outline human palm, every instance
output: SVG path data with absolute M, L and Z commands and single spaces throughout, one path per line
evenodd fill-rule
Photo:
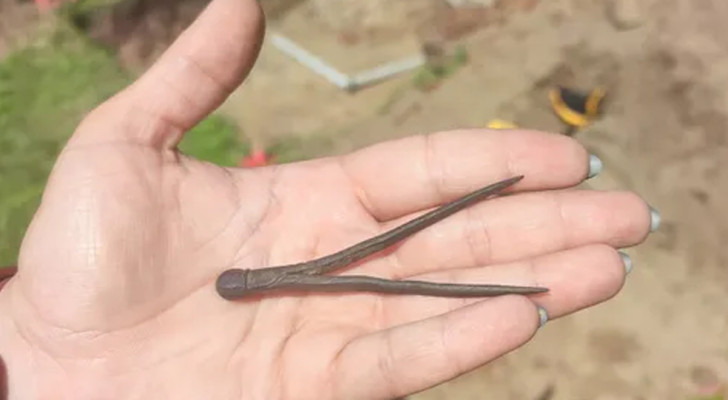
M 61 154 L 22 246 L 18 273 L 0 293 L 0 342 L 8 372 L 11 398 L 327 399 L 390 398 L 416 392 L 471 370 L 527 342 L 539 327 L 538 304 L 552 319 L 613 297 L 624 281 L 625 269 L 615 248 L 636 245 L 647 235 L 650 223 L 649 208 L 636 194 L 574 190 L 589 174 L 588 154 L 577 142 L 563 136 L 527 131 L 497 132 L 466 130 L 412 137 L 380 144 L 343 156 L 257 169 L 224 168 L 189 158 L 175 149 L 183 133 L 218 105 L 248 72 L 259 49 L 262 20 L 254 1 L 217 0 L 141 80 L 88 115 Z M 419 233 L 393 249 L 342 272 L 383 277 L 548 286 L 551 292 L 533 297 L 509 296 L 485 299 L 463 299 L 367 294 L 284 293 L 243 301 L 223 301 L 213 287 L 218 274 L 228 268 L 255 268 L 299 262 L 323 256 L 398 225 L 425 211 L 495 181 L 521 174 L 526 175 L 510 195 L 483 202 Z

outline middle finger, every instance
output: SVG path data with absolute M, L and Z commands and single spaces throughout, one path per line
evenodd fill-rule
M 636 245 L 645 239 L 650 230 L 651 212 L 649 206 L 638 196 L 631 192 L 600 192 L 588 190 L 564 190 L 519 194 L 491 199 L 470 207 L 414 235 L 400 244 L 391 254 L 387 262 L 372 265 L 375 274 L 399 279 L 434 271 L 516 261 L 540 255 L 591 244 L 602 243 L 618 248 Z M 408 217 L 385 223 L 384 230 L 390 229 L 414 217 Z

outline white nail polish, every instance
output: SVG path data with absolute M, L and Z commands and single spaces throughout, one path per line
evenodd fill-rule
M 596 176 L 603 171 L 603 164 L 601 160 L 596 156 L 592 154 L 592 155 L 589 156 L 589 170 L 588 174 L 587 179 L 590 179 Z
M 625 253 L 619 250 L 619 254 L 622 260 L 626 274 L 628 274 L 632 271 L 633 267 L 633 263 L 631 257 Z
M 650 218 L 651 216 L 650 225 L 650 232 L 654 232 L 655 231 L 660 227 L 661 223 L 661 216 L 659 212 L 654 208 L 650 206 Z
M 539 328 L 543 327 L 546 323 L 548 320 L 548 314 L 545 308 L 538 306 L 539 322 Z

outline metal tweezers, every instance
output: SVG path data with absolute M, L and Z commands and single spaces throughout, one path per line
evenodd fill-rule
M 521 180 L 524 176 L 516 176 L 485 187 L 437 208 L 395 228 L 330 255 L 302 263 L 257 269 L 230 269 L 221 273 L 216 282 L 216 288 L 219 295 L 225 299 L 231 300 L 278 290 L 333 292 L 364 292 L 394 294 L 403 294 L 445 297 L 485 297 L 512 294 L 533 294 L 547 292 L 548 288 L 483 284 L 454 284 L 409 280 L 393 280 L 364 276 L 326 276 L 322 274 L 338 270 L 387 248 L 421 230 L 475 203 L 500 192 Z

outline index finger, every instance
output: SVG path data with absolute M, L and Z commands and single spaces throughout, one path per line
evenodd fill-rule
M 436 206 L 498 181 L 523 174 L 524 179 L 516 185 L 515 190 L 538 190 L 559 189 L 574 186 L 601 170 L 601 162 L 575 140 L 563 135 L 527 130 L 500 130 L 473 129 L 443 132 L 409 137 L 374 145 L 341 157 L 342 167 L 354 186 L 361 201 L 375 218 L 384 221 Z

